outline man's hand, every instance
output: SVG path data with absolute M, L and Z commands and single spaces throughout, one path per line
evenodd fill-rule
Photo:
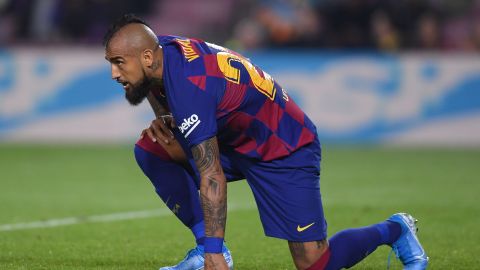
M 163 115 L 152 121 L 150 127 L 142 131 L 141 138 L 143 138 L 146 134 L 153 142 L 162 141 L 164 142 L 169 145 L 171 141 L 175 140 L 174 136 L 171 129 L 175 128 L 175 122 L 173 116 L 166 114 L 168 115 Z
M 224 258 L 222 253 L 218 254 L 216 253 L 205 253 L 205 270 L 227 270 L 229 269 L 227 264 Z

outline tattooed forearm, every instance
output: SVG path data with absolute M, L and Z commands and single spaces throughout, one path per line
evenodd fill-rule
M 216 236 L 217 231 L 224 232 L 225 228 L 227 208 L 227 204 L 225 199 L 221 200 L 222 201 L 215 202 L 211 200 L 205 195 L 201 194 L 201 202 L 204 214 L 205 226 L 205 234 L 208 236 Z
M 227 189 L 225 177 L 222 170 L 219 158 L 219 151 L 216 137 L 213 137 L 192 148 L 192 153 L 197 167 L 201 175 L 200 195 L 201 203 L 204 215 L 205 229 L 206 236 L 224 237 L 227 209 Z
M 217 161 L 219 166 L 219 154 L 218 145 L 215 137 L 210 139 L 203 142 L 192 149 L 192 154 L 195 161 L 198 169 L 200 173 L 205 172 L 218 172 L 218 166 L 213 166 Z

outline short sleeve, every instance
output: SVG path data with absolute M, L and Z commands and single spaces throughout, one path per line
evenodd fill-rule
M 216 135 L 217 129 L 215 113 L 216 109 L 216 99 L 206 92 L 198 89 L 192 84 L 185 83 L 180 91 L 176 92 L 169 98 L 171 104 L 170 107 L 178 128 L 187 141 L 190 148 Z
M 178 128 L 188 143 L 190 148 L 216 135 L 217 131 L 216 114 L 217 100 L 210 92 L 200 88 L 189 79 L 188 74 L 188 64 L 174 53 L 170 53 L 168 61 L 165 66 L 164 71 L 165 72 L 164 79 L 168 104 L 173 115 Z M 166 48 L 172 50 L 174 48 Z

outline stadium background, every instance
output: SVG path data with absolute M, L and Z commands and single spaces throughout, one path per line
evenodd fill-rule
M 324 148 L 322 184 L 331 234 L 344 227 L 360 226 L 385 217 L 392 211 L 407 210 L 420 216 L 426 228 L 425 244 L 431 251 L 433 269 L 472 269 L 480 262 L 473 257 L 480 249 L 471 241 L 478 238 L 479 221 L 475 190 L 479 191 L 480 128 L 480 1 L 414 0 L 397 1 L 391 0 L 312 1 L 292 0 L 164 0 L 160 1 L 64 0 L 2 0 L 0 7 L 0 269 L 78 269 L 84 268 L 113 269 L 127 268 L 144 269 L 175 262 L 189 245 L 190 237 L 179 228 L 176 237 L 182 239 L 173 251 L 158 243 L 156 231 L 165 232 L 178 225 L 172 217 L 154 211 L 153 218 L 98 224 L 92 216 L 166 209 L 156 199 L 147 181 L 135 166 L 130 146 L 154 116 L 148 107 L 132 108 L 124 101 L 122 89 L 110 79 L 110 71 L 101 44 L 103 34 L 110 23 L 124 13 L 133 12 L 145 18 L 157 33 L 196 37 L 238 50 L 272 75 L 316 123 Z M 238 269 L 292 269 L 285 245 L 277 250 L 287 258 L 279 261 L 260 244 L 255 246 L 239 242 L 246 237 L 240 229 L 244 216 L 255 221 L 244 226 L 261 236 L 261 231 L 248 187 L 243 183 L 234 183 L 232 208 L 245 209 L 230 213 L 229 228 L 234 250 L 254 257 L 239 256 Z M 77 225 L 63 228 L 24 227 L 17 225 L 73 217 Z M 73 249 L 68 243 L 84 238 L 88 232 L 101 238 L 107 234 L 121 241 L 90 240 Z M 113 246 L 126 246 L 121 235 L 138 233 L 138 227 L 145 231 L 130 248 L 116 250 Z M 383 253 L 364 263 L 357 269 L 376 269 L 385 265 Z M 81 259 L 65 251 L 90 254 Z M 163 250 L 152 255 L 149 247 Z M 279 243 L 262 237 L 268 245 Z M 115 260 L 120 255 L 128 261 Z M 454 244 L 443 239 L 455 239 Z M 139 251 L 131 256 L 132 249 Z

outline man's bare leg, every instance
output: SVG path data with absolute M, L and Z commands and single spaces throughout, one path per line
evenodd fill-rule
M 319 240 L 321 241 L 301 242 L 293 242 L 289 241 L 288 243 L 291 254 L 295 265 L 297 269 L 307 269 L 316 262 L 318 261 L 328 248 L 328 240 Z

